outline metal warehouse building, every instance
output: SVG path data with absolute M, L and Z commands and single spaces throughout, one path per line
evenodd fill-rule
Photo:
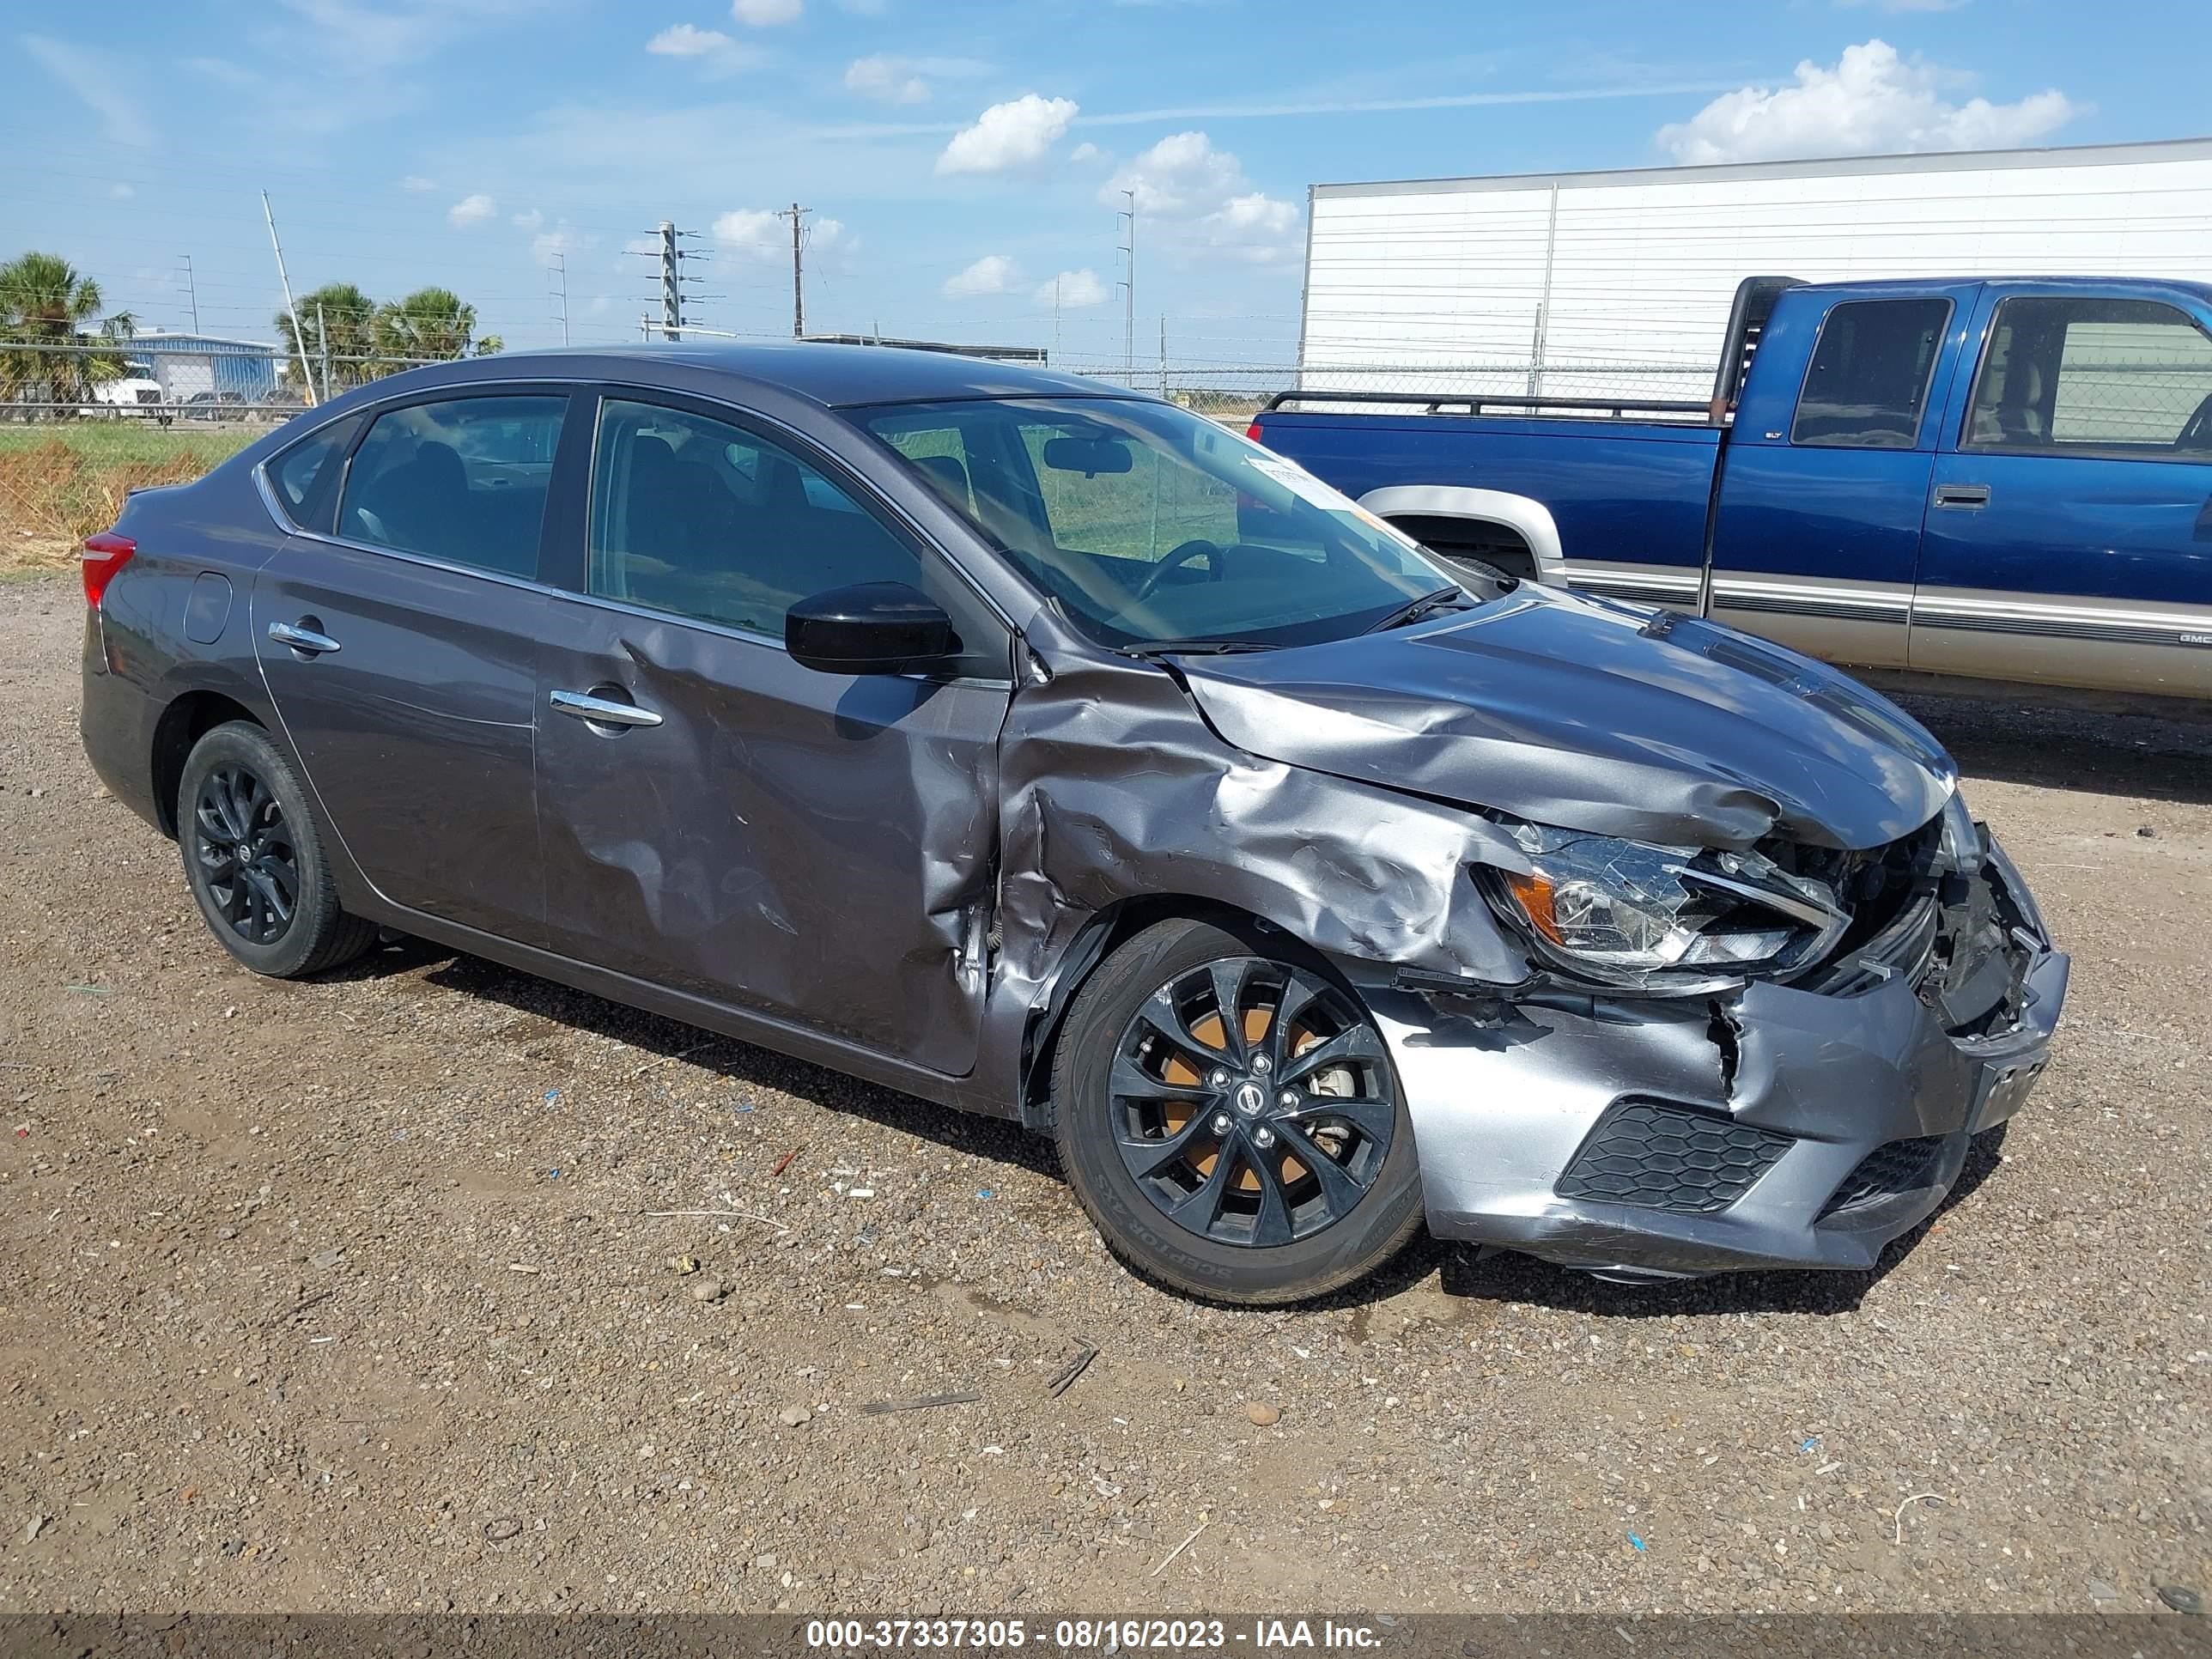
M 247 403 L 261 402 L 275 391 L 283 349 L 270 343 L 189 333 L 149 332 L 135 335 L 129 348 L 132 357 L 144 361 L 161 386 L 165 402 L 179 403 L 199 392 L 235 392 Z
M 2212 279 L 2212 138 L 2155 143 L 1313 186 L 1301 341 L 1302 384 L 1550 396 L 1703 399 L 1709 392 L 1735 284 L 1747 274 L 1780 274 L 1815 281 L 1889 276 L 2104 275 Z

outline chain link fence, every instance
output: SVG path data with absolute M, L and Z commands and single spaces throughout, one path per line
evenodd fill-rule
M 179 334 L 61 343 L 0 337 L 0 423 L 129 421 L 167 427 L 178 422 L 276 422 L 330 396 L 415 367 L 447 359 L 380 355 L 310 354 L 310 374 L 302 383 L 297 355 L 275 344 Z

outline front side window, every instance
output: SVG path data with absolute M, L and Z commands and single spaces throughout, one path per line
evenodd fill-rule
M 1997 307 L 1967 424 L 1965 446 L 1977 450 L 2106 455 L 2124 459 L 2212 460 L 2212 336 L 2185 313 L 2160 302 L 2070 296 L 2023 296 L 2006 299 Z
M 1844 302 L 1836 305 L 1824 319 L 1801 395 L 1790 439 L 1794 445 L 1906 449 L 1913 447 L 1950 308 L 1948 299 L 1917 298 Z
M 743 427 L 675 408 L 609 398 L 603 402 L 592 469 L 586 590 L 592 595 L 721 625 L 782 642 L 787 611 L 800 599 L 857 583 L 898 582 L 918 587 L 951 615 L 961 646 L 951 671 L 1003 681 L 1009 670 L 1010 635 L 947 566 L 921 550 L 793 450 Z
M 508 575 L 535 577 L 541 529 L 566 398 L 559 396 L 498 396 L 454 399 L 404 407 L 380 415 L 351 459 L 340 507 L 339 534 L 350 539 Z
M 852 416 L 893 450 L 1094 639 L 1113 646 L 1204 641 L 1272 645 L 1316 642 L 1358 634 L 1423 595 L 1453 587 L 1455 580 L 1403 536 L 1301 468 L 1208 420 L 1171 406 L 1139 400 L 1073 398 L 962 401 L 855 410 Z

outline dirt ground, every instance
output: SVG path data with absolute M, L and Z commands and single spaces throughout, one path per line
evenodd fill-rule
M 1326 1610 L 2153 1608 L 2159 1584 L 2211 1589 L 2212 1147 L 2202 1086 L 2212 1058 L 2212 727 L 1917 702 L 1966 764 L 1972 799 L 2024 866 L 2076 969 L 2056 1065 L 2002 1146 L 1984 1147 L 1942 1215 L 1869 1276 L 1748 1276 L 1651 1292 L 1615 1289 L 1525 1261 L 1421 1246 L 1379 1285 L 1316 1309 L 1251 1315 L 1199 1308 L 1145 1285 L 1107 1257 L 1038 1146 L 1010 1127 L 963 1118 L 463 957 L 403 945 L 323 983 L 271 984 L 238 969 L 203 931 L 168 844 L 97 788 L 75 733 L 82 601 L 65 579 L 0 583 L 0 1609 Z M 949 1391 L 979 1401 L 883 1415 L 866 1405 Z M 1098 1358 L 1057 1398 L 1047 1380 L 1085 1342 Z

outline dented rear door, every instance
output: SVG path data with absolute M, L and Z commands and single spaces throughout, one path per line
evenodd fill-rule
M 583 520 L 582 591 L 551 599 L 540 667 L 539 796 L 550 940 L 556 951 L 659 985 L 817 1029 L 951 1076 L 975 1064 L 994 879 L 998 738 L 1010 695 L 1003 637 L 976 652 L 968 675 L 843 677 L 801 668 L 782 648 L 782 612 L 794 599 L 855 580 L 907 580 L 936 591 L 942 575 L 927 553 L 821 453 L 711 407 L 611 392 L 602 403 Z

